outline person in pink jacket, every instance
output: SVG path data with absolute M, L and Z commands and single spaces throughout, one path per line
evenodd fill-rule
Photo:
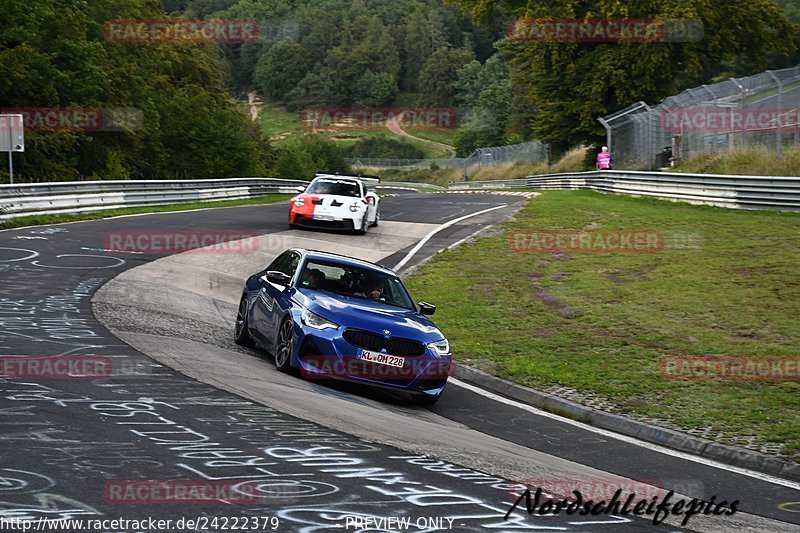
M 613 158 L 607 146 L 603 146 L 601 150 L 597 155 L 597 160 L 596 165 L 598 170 L 611 170 Z

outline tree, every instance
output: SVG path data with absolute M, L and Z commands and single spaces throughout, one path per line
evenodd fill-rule
M 296 111 L 305 107 L 318 107 L 339 105 L 340 101 L 335 89 L 333 80 L 325 73 L 315 72 L 312 71 L 307 74 L 297 85 L 293 90 L 288 93 L 285 100 L 288 111 Z
M 791 40 L 792 28 L 781 9 L 769 0 L 750 0 L 746 2 L 709 2 L 705 0 L 690 0 L 678 3 L 667 0 L 615 0 L 611 1 L 567 0 L 535 5 L 521 0 L 460 0 L 461 6 L 471 9 L 475 20 L 489 23 L 497 5 L 514 17 L 539 18 L 547 17 L 584 18 L 627 18 L 692 19 L 701 21 L 704 27 L 704 38 L 698 42 L 633 42 L 625 43 L 513 42 L 508 39 L 500 46 L 509 54 L 514 82 L 522 84 L 538 110 L 533 120 L 533 130 L 541 139 L 563 146 L 596 141 L 603 131 L 596 118 L 640 100 L 656 102 L 686 87 L 707 81 L 728 68 L 726 61 L 736 61 L 741 69 L 737 74 L 749 74 L 767 67 L 766 58 L 771 54 L 786 56 L 795 50 Z
M 20 179 L 74 179 L 82 177 L 122 179 L 136 177 L 248 175 L 265 172 L 270 147 L 261 139 L 260 133 L 225 91 L 230 69 L 219 58 L 217 46 L 207 43 L 117 43 L 104 38 L 104 26 L 108 21 L 132 19 L 157 20 L 165 17 L 158 3 L 147 0 L 121 0 L 53 2 L 49 0 L 0 0 L 0 12 L 15 25 L 0 24 L 0 100 L 6 107 L 104 110 L 97 128 L 61 127 L 26 132 L 26 152 L 16 158 Z M 125 125 L 108 122 L 108 117 L 123 109 L 142 119 Z
M 461 109 L 462 121 L 455 139 L 458 155 L 467 155 L 479 147 L 500 145 L 505 143 L 513 98 L 513 92 L 507 68 L 499 56 L 493 56 L 483 65 L 477 61 L 472 61 L 458 70 L 457 90 L 456 99 Z
M 298 43 L 287 41 L 283 41 L 274 45 L 264 54 L 260 58 L 254 74 L 254 81 L 268 97 L 277 100 L 282 100 L 306 75 L 313 65 L 312 60 L 304 47 Z
M 379 107 L 387 104 L 393 100 L 397 94 L 397 85 L 392 76 L 387 73 L 375 73 L 368 69 L 359 79 L 354 91 L 355 105 L 361 107 Z
M 420 73 L 419 80 L 419 88 L 426 106 L 452 106 L 457 92 L 458 70 L 472 60 L 473 56 L 469 51 L 451 48 L 440 48 L 434 52 L 426 62 Z
M 347 173 L 351 170 L 344 160 L 341 152 L 334 142 L 321 135 L 307 134 L 302 136 L 289 139 L 276 148 L 276 158 L 273 170 L 274 175 L 287 179 L 312 179 L 316 172 Z
M 396 84 L 400 68 L 399 54 L 392 38 L 387 34 L 386 29 L 378 19 L 371 17 L 359 16 L 346 28 L 341 44 L 327 53 L 324 72 L 333 80 L 334 90 L 340 100 L 348 104 L 352 103 L 354 94 L 361 76 L 368 71 L 388 74 Z
M 408 15 L 405 21 L 404 60 L 404 71 L 402 84 L 405 89 L 412 92 L 417 89 L 420 70 L 433 51 L 433 44 L 431 38 L 430 26 L 422 9 L 418 8 Z
M 329 51 L 341 43 L 343 23 L 343 9 L 339 9 L 340 6 L 332 5 L 317 6 L 312 4 L 298 9 L 296 17 L 300 42 L 312 59 L 315 65 L 322 65 Z

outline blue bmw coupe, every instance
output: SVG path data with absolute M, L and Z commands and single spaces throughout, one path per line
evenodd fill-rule
M 440 398 L 450 373 L 451 355 L 448 341 L 427 316 L 435 313 L 435 306 L 424 302 L 415 305 L 404 285 L 394 271 L 370 262 L 332 253 L 290 248 L 281 254 L 264 270 L 253 275 L 246 281 L 237 314 L 234 336 L 237 344 L 250 347 L 258 344 L 274 355 L 277 368 L 283 372 L 298 371 L 306 379 L 341 379 L 408 393 L 417 404 L 432 405 Z

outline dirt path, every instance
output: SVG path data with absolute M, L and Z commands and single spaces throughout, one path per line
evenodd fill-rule
M 457 155 L 454 147 L 449 145 L 415 136 L 408 133 L 402 129 L 398 122 L 399 116 L 398 116 L 393 119 L 388 120 L 386 124 L 387 128 L 393 133 L 402 136 L 410 138 L 424 143 L 435 148 L 446 150 L 451 158 L 453 158 Z

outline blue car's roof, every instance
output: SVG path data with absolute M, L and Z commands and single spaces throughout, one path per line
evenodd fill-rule
M 396 272 L 389 268 L 378 264 L 344 255 L 331 252 L 294 248 L 294 250 L 299 252 L 308 258 L 337 262 L 337 263 L 368 268 L 396 276 Z

